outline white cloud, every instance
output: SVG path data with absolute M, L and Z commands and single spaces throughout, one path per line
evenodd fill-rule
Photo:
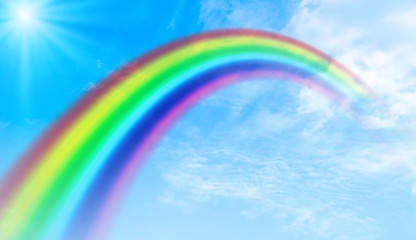
M 263 95 L 266 94 L 270 87 L 269 81 L 263 81 L 260 80 L 256 81 L 248 81 L 237 84 L 232 88 L 228 89 L 226 94 L 222 94 L 216 95 L 212 98 L 207 101 L 201 104 L 208 104 L 212 106 L 222 106 L 226 105 L 234 116 L 241 114 L 247 106 L 258 99 Z
M 290 227 L 295 231 L 299 231 L 307 233 L 313 233 L 321 238 L 338 239 L 377 239 L 382 233 L 375 220 L 369 217 L 364 218 L 353 211 L 347 210 L 343 210 L 336 212 L 330 211 L 328 214 L 327 209 L 319 209 L 303 208 L 298 210 L 297 211 L 298 215 Z M 339 231 L 339 226 L 343 226 L 341 231 Z
M 415 153 L 403 149 L 400 145 L 414 145 L 414 139 L 409 136 L 415 135 L 416 103 L 416 36 L 415 31 L 416 5 L 415 1 L 380 2 L 375 5 L 367 1 L 340 1 L 320 0 L 308 1 L 304 0 L 294 13 L 290 22 L 283 31 L 286 34 L 306 42 L 333 56 L 363 79 L 385 102 L 390 109 L 390 116 L 385 113 L 364 116 L 360 118 L 365 128 L 380 129 L 386 129 L 386 136 L 393 136 L 397 134 L 407 135 L 410 142 L 398 143 L 402 140 L 392 140 L 396 146 L 396 150 L 403 156 L 407 156 L 408 160 L 402 160 L 413 174 L 413 178 L 416 178 L 416 167 L 412 164 L 408 164 L 414 159 Z M 311 94 L 305 94 L 306 90 L 299 93 L 300 102 L 299 113 L 321 112 L 322 119 L 316 122 L 317 126 L 328 119 L 323 116 L 331 117 L 327 105 L 320 102 L 320 96 Z M 370 155 L 359 160 L 371 169 L 385 166 L 383 162 L 378 162 L 380 158 L 371 159 Z M 391 131 L 398 131 L 392 135 Z
M 348 1 L 347 5 L 345 1 L 313 1 L 313 8 L 310 1 L 304 1 L 294 14 L 291 21 L 283 32 L 287 34 L 309 43 L 338 59 L 355 72 L 379 94 L 383 97 L 396 113 L 400 115 L 416 114 L 414 102 L 408 100 L 416 98 L 416 76 L 415 72 L 416 66 L 416 36 L 414 32 L 414 21 L 410 21 L 416 13 L 416 4 L 409 5 L 407 1 L 388 5 L 382 3 L 371 11 L 365 14 L 361 14 L 368 4 L 364 1 Z
M 364 116 L 359 118 L 364 127 L 368 129 L 378 129 L 391 128 L 395 126 L 396 124 L 393 120 L 392 118 L 381 118 L 374 116 Z
M 294 128 L 298 122 L 298 119 L 287 115 L 287 114 L 273 112 L 269 109 L 260 109 L 250 113 L 245 120 L 241 122 L 231 130 L 238 138 L 243 139 L 269 138 L 272 138 L 283 132 Z
M 382 22 L 389 25 L 406 34 L 416 34 L 414 31 L 408 31 L 411 29 L 415 29 L 416 27 L 416 22 L 414 21 L 416 18 L 416 8 L 404 8 L 400 10 L 399 10 L 387 15 L 383 18 L 382 17 Z
M 83 91 L 87 91 L 88 92 L 93 90 L 97 88 L 97 85 L 96 84 L 92 82 L 87 82 L 89 83 L 84 84 L 83 89 L 82 87 Z
M 300 91 L 299 96 L 299 106 L 297 110 L 298 114 L 310 114 L 314 113 L 318 115 L 317 119 L 316 119 L 311 130 L 314 131 L 322 128 L 325 123 L 334 115 L 331 103 L 327 98 L 308 88 L 305 88 Z

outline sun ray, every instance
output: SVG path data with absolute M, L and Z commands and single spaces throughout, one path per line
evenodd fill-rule
M 46 72 L 54 71 L 58 71 L 63 61 L 69 61 L 77 68 L 87 69 L 92 64 L 88 55 L 83 49 L 92 49 L 88 51 L 98 50 L 101 46 L 87 37 L 80 35 L 73 25 L 82 23 L 83 19 L 77 16 L 90 16 L 89 14 L 85 15 L 85 9 L 89 6 L 91 1 L 87 0 L 80 3 L 66 3 L 62 1 L 42 0 L 37 1 L 15 0 L 5 0 L 0 2 L 0 49 L 3 53 L 2 59 L 7 59 L 7 61 L 2 61 L 5 69 L 12 69 L 15 73 L 15 81 L 18 86 L 16 90 L 16 101 L 18 105 L 16 109 L 21 109 L 21 113 L 27 113 L 31 108 L 31 104 L 28 100 L 35 89 L 34 86 L 52 84 L 45 82 L 44 76 Z M 62 76 L 61 83 L 69 81 L 66 76 Z

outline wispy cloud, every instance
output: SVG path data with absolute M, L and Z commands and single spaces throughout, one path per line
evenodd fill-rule
M 87 91 L 91 91 L 97 88 L 96 84 L 92 82 L 87 82 L 89 83 L 84 84 L 83 89 L 82 87 L 83 91 L 89 92 Z
M 388 14 L 384 17 L 381 20 L 381 22 L 386 24 L 390 27 L 395 28 L 397 32 L 398 31 L 402 31 L 403 34 L 408 35 L 415 37 L 414 35 L 416 34 L 414 31 L 408 31 L 416 28 L 416 24 L 414 20 L 416 17 L 416 6 L 414 6 L 410 8 L 404 6 L 404 5 L 399 9 L 398 9 L 393 12 Z
M 321 128 L 333 115 L 333 106 L 328 99 L 314 91 L 313 90 L 304 88 L 300 91 L 299 96 L 299 105 L 297 110 L 298 114 L 317 114 L 316 118 L 311 129 L 313 131 Z
M 314 233 L 313 236 L 318 236 L 318 238 L 340 239 L 378 239 L 381 234 L 382 236 L 382 230 L 377 226 L 377 222 L 373 219 L 369 217 L 358 216 L 357 213 L 353 211 L 344 209 L 339 211 L 326 211 L 329 209 L 312 209 L 305 208 L 296 210 L 298 214 L 290 227 L 295 232 L 310 233 Z M 340 230 L 340 226 L 342 226 L 342 230 Z
M 382 156 L 367 156 L 376 152 L 370 151 L 338 156 L 334 155 L 324 159 L 293 159 L 277 157 L 272 159 L 259 155 L 251 155 L 249 151 L 240 150 L 222 149 L 214 147 L 207 149 L 197 149 L 189 147 L 181 151 L 175 150 L 171 151 L 169 155 L 176 159 L 183 159 L 176 163 L 162 164 L 163 177 L 168 186 L 159 199 L 166 203 L 187 209 L 196 207 L 201 204 L 222 199 L 232 199 L 250 203 L 252 207 L 242 209 L 241 214 L 251 219 L 266 214 L 282 220 L 287 223 L 286 229 L 305 232 L 312 232 L 321 237 L 333 237 L 338 236 L 342 233 L 347 235 L 346 239 L 352 239 L 353 235 L 361 239 L 372 239 L 380 233 L 377 221 L 366 215 L 357 209 L 352 208 L 344 209 L 347 204 L 359 195 L 364 197 L 368 193 L 359 189 L 361 185 L 375 177 L 383 177 L 386 170 L 392 166 L 387 163 L 379 166 L 375 163 L 367 163 L 372 168 L 366 168 L 359 157 L 363 157 L 367 161 L 368 157 L 378 157 Z

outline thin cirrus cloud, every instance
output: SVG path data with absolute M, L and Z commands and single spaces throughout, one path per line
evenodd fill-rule
M 255 219 L 263 215 L 271 215 L 276 219 L 280 219 L 286 230 L 292 232 L 313 233 L 314 237 L 329 238 L 342 235 L 347 239 L 374 239 L 382 232 L 379 228 L 379 222 L 375 219 L 362 213 L 359 209 L 345 208 L 351 200 L 359 196 L 365 198 L 367 192 L 359 187 L 358 182 L 368 182 L 372 180 L 368 173 L 357 172 L 363 168 L 362 161 L 352 162 L 345 158 L 330 156 L 332 161 L 315 159 L 308 164 L 306 159 L 290 159 L 284 155 L 271 159 L 267 156 L 252 155 L 239 149 L 219 149 L 215 146 L 209 149 L 193 148 L 186 149 L 186 154 L 178 152 L 170 155 L 181 160 L 173 164 L 162 166 L 163 177 L 168 185 L 164 192 L 160 196 L 160 200 L 166 204 L 186 209 L 194 209 L 201 205 L 226 199 L 238 202 L 248 203 L 249 208 L 241 209 L 241 215 L 251 219 Z M 380 172 L 382 167 L 373 167 L 372 171 Z

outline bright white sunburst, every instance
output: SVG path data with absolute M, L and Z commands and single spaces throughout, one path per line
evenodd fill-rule
M 81 44 L 89 43 L 89 39 L 78 33 L 74 27 L 86 23 L 80 17 L 85 13 L 83 1 L 63 1 L 41 0 L 0 0 L 0 52 L 2 56 L 0 63 L 5 70 L 7 68 L 16 73 L 15 77 L 19 85 L 18 91 L 20 104 L 23 108 L 30 105 L 29 99 L 31 88 L 40 78 L 53 69 L 62 69 L 63 67 L 57 59 L 64 61 L 69 59 L 77 64 L 84 64 L 84 52 L 80 51 Z M 0 77 L 0 82 L 4 79 Z M 7 64 L 8 67 L 3 67 Z
M 22 7 L 17 10 L 16 17 L 18 22 L 23 25 L 29 25 L 33 23 L 36 19 L 36 17 L 33 9 L 28 7 Z

